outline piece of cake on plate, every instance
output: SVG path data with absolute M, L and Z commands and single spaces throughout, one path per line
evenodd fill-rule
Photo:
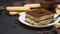
M 29 11 L 26 12 L 26 14 L 25 18 L 26 16 L 25 21 L 33 25 L 45 25 L 50 23 L 54 20 L 53 15 L 54 17 L 54 13 L 45 9 L 41 8 L 37 9 L 33 9 Z

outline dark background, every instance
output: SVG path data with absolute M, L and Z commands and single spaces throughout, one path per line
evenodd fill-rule
M 0 0 L 0 5 L 7 6 L 13 6 L 13 3 L 16 2 L 20 2 L 20 4 L 22 4 L 26 3 L 24 4 L 29 3 L 39 3 L 39 0 Z M 56 0 L 56 2 L 60 2 L 60 0 Z
M 0 10 L 1 11 L 0 16 L 0 34 L 38 34 L 39 31 L 42 32 L 41 29 L 40 29 L 29 27 L 25 25 L 18 21 L 18 17 L 20 16 L 16 15 L 18 16 L 9 16 L 7 11 L 5 10 Z M 12 5 L 16 6 L 14 5 L 18 6 L 19 4 L 19 2 L 22 2 L 20 4 L 25 4 L 26 2 L 25 0 L 23 3 L 23 0 L 0 0 L 0 6 L 14 6 Z M 47 28 L 47 29 L 49 33 L 50 34 L 54 34 L 51 30 L 51 28 Z M 60 2 L 60 0 L 57 0 L 57 2 Z M 15 4 L 14 4 L 15 1 L 17 3 Z M 17 4 L 18 2 L 18 5 L 15 5 Z M 33 0 L 29 0 L 31 1 Z M 30 3 L 29 1 L 28 3 Z
M 7 6 L 12 6 L 13 2 L 19 2 L 23 0 L 0 0 L 0 5 Z

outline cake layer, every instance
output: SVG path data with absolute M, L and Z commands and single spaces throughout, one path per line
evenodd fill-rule
M 44 15 L 48 15 L 53 14 L 53 12 L 43 9 L 43 13 L 39 13 L 37 9 L 29 11 L 26 12 L 26 14 L 28 14 L 32 16 L 37 18 Z
M 53 14 L 41 16 L 37 18 L 34 17 L 28 14 L 26 14 L 26 18 L 30 18 L 32 20 L 39 21 L 47 19 L 53 18 Z
M 53 18 L 44 20 L 38 22 L 34 20 L 29 19 L 31 18 L 26 18 L 25 21 L 33 25 L 44 25 L 48 24 L 53 21 Z

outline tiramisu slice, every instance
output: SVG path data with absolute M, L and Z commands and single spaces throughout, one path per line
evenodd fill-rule
M 54 20 L 53 16 L 53 12 L 51 12 L 47 10 L 43 9 L 41 12 L 41 10 L 39 11 L 38 9 L 34 9 L 34 10 L 27 11 L 26 13 L 26 17 L 25 21 L 31 24 L 36 25 L 45 25 L 53 21 Z

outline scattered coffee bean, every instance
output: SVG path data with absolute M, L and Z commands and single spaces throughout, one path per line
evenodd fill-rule
M 19 20 L 18 19 L 14 20 L 15 22 L 13 23 L 18 24 L 19 22 Z
M 40 30 L 38 33 L 39 34 L 41 34 Z
M 48 31 L 43 31 L 44 34 L 48 34 Z
M 55 32 L 53 33 L 57 34 L 57 32 L 55 28 L 52 28 L 52 32 Z

